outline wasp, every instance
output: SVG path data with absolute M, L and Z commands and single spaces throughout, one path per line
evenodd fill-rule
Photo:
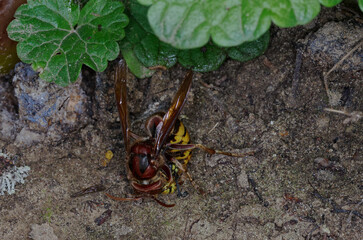
M 145 126 L 147 137 L 140 136 L 131 131 L 130 127 L 127 103 L 127 66 L 122 59 L 117 65 L 114 73 L 116 102 L 119 114 L 126 153 L 126 162 L 127 176 L 135 193 L 135 198 L 123 198 L 115 197 L 106 193 L 107 196 L 114 200 L 125 201 L 137 200 L 141 198 L 149 197 L 153 199 L 163 206 L 168 207 L 174 206 L 176 204 L 167 204 L 157 199 L 157 195 L 162 194 L 169 194 L 177 191 L 179 196 L 183 195 L 180 191 L 179 186 L 188 178 L 193 186 L 198 189 L 187 170 L 187 165 L 191 158 L 191 151 L 196 148 L 202 149 L 210 154 L 221 154 L 231 156 L 244 156 L 247 154 L 238 154 L 211 149 L 201 144 L 194 144 L 190 142 L 190 136 L 188 131 L 182 122 L 178 118 L 184 106 L 192 84 L 193 72 L 189 71 L 174 97 L 170 107 L 166 113 L 157 113 L 149 117 L 146 122 Z

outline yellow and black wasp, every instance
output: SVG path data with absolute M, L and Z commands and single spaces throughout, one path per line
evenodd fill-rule
M 177 192 L 181 194 L 178 188 L 186 179 L 190 180 L 194 187 L 196 187 L 190 175 L 187 170 L 187 165 L 191 158 L 191 151 L 196 148 L 202 149 L 210 154 L 222 154 L 230 156 L 244 156 L 247 154 L 237 154 L 215 150 L 200 144 L 191 144 L 189 133 L 184 125 L 178 118 L 183 108 L 190 90 L 193 76 L 193 72 L 189 71 L 175 96 L 169 109 L 166 113 L 157 113 L 148 118 L 145 124 L 146 131 L 148 136 L 146 137 L 139 136 L 130 130 L 129 118 L 127 104 L 127 66 L 122 59 L 117 65 L 114 73 L 115 81 L 115 89 L 116 101 L 119 113 L 126 152 L 126 160 L 127 176 L 135 192 L 135 198 L 121 198 L 112 196 L 106 193 L 107 196 L 115 200 L 125 201 L 136 200 L 141 198 L 150 197 L 165 207 L 171 207 L 175 204 L 166 204 L 155 198 L 159 194 L 167 194 Z

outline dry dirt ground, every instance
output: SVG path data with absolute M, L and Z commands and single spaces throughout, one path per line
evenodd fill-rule
M 195 181 L 207 194 L 203 197 L 187 181 L 181 188 L 189 193 L 184 199 L 175 195 L 159 196 L 164 202 L 177 204 L 172 208 L 165 208 L 150 199 L 128 202 L 115 202 L 99 192 L 71 199 L 71 194 L 89 186 L 102 183 L 107 188 L 106 192 L 122 197 L 133 195 L 126 177 L 125 154 L 118 115 L 114 100 L 112 75 L 115 63 L 111 63 L 106 72 L 97 74 L 86 68 L 82 71 L 82 78 L 75 85 L 65 88 L 42 82 L 26 64 L 19 64 L 10 75 L 1 78 L 0 125 L 0 150 L 15 162 L 16 166 L 29 166 L 31 170 L 23 185 L 17 182 L 15 194 L 0 196 L 0 239 L 276 239 L 362 239 L 363 225 L 362 163 L 363 121 L 358 119 L 363 109 L 363 49 L 359 47 L 326 77 L 328 92 L 324 84 L 324 74 L 358 44 L 363 35 L 362 17 L 343 7 L 324 11 L 318 18 L 306 26 L 289 29 L 272 28 L 270 46 L 264 55 L 245 63 L 228 60 L 218 71 L 207 73 L 195 73 L 191 91 L 181 117 L 190 132 L 193 141 L 219 149 L 234 151 L 256 150 L 255 155 L 243 158 L 212 156 L 195 150 L 188 169 Z M 166 111 L 187 70 L 177 66 L 167 71 L 159 71 L 148 79 L 137 79 L 130 74 L 128 87 L 130 114 L 133 131 L 144 134 L 143 123 L 152 112 Z M 99 167 L 107 150 L 112 150 L 115 156 L 106 167 Z M 356 118 L 347 115 L 324 111 L 325 107 L 356 113 Z M 109 209 L 112 216 L 99 226 L 94 221 Z M 3 166 L 2 175 L 7 171 Z

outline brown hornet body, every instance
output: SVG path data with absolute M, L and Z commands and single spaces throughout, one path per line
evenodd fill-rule
M 126 151 L 126 160 L 127 176 L 135 192 L 135 198 L 120 198 L 105 194 L 115 200 L 128 201 L 148 197 L 152 198 L 162 205 L 168 207 L 174 206 L 174 204 L 169 205 L 162 202 L 155 197 L 162 193 L 166 194 L 175 192 L 177 190 L 180 195 L 179 185 L 183 183 L 187 177 L 195 188 L 195 186 L 187 170 L 187 164 L 191 156 L 191 150 L 195 148 L 199 148 L 204 150 L 211 154 L 222 154 L 230 156 L 245 156 L 243 155 L 220 151 L 208 148 L 200 144 L 189 144 L 189 134 L 185 127 L 178 117 L 186 101 L 187 96 L 191 86 L 193 73 L 189 71 L 175 96 L 167 113 L 158 113 L 151 116 L 146 122 L 145 126 L 148 136 L 146 137 L 141 137 L 132 132 L 130 128 L 127 104 L 127 93 L 126 89 L 127 69 L 126 64 L 121 60 L 116 67 L 115 72 L 115 93 Z

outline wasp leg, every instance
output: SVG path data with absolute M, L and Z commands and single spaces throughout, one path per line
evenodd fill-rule
M 122 198 L 113 196 L 107 193 L 104 193 L 105 195 L 113 200 L 118 201 L 136 201 L 142 198 L 143 197 L 128 198 Z
M 213 155 L 216 154 L 220 154 L 228 156 L 237 157 L 244 157 L 250 155 L 254 155 L 254 151 L 249 152 L 245 153 L 234 153 L 217 150 L 210 148 L 207 147 L 201 144 L 167 144 L 166 147 L 173 150 L 192 150 L 196 148 L 198 148 L 205 151 L 209 154 Z
M 136 201 L 145 198 L 150 198 L 157 202 L 159 204 L 164 207 L 173 207 L 176 205 L 174 204 L 167 204 L 161 201 L 154 196 L 153 195 L 147 196 L 141 196 L 133 198 L 122 198 L 113 196 L 107 193 L 105 193 L 105 195 L 113 200 L 118 201 Z
M 142 137 L 130 131 L 128 132 L 130 137 L 131 138 L 135 140 L 135 141 L 139 141 L 146 140 L 146 138 L 144 137 Z
M 77 197 L 84 196 L 84 195 L 96 192 L 102 191 L 106 189 L 102 184 L 97 184 L 99 185 L 95 185 L 84 189 L 78 192 L 72 194 L 69 196 L 73 198 Z
M 186 191 L 185 190 L 182 194 L 180 187 L 181 189 L 179 182 L 178 184 L 178 180 L 179 176 L 176 176 L 175 178 L 175 182 L 177 189 L 177 196 L 180 197 L 184 198 L 184 197 L 188 196 L 189 193 Z
M 165 203 L 160 200 L 155 197 L 157 196 L 148 196 L 151 198 L 159 204 L 164 207 L 173 207 L 176 205 L 174 204 L 169 204 Z
M 189 180 L 194 188 L 202 195 L 205 195 L 205 192 L 196 185 L 191 176 L 187 170 L 185 166 L 176 159 L 172 158 L 171 161 L 177 166 L 180 171 L 182 171 L 182 173 L 186 175 Z
M 188 191 L 181 192 L 180 187 L 180 186 L 176 181 L 177 192 L 177 196 L 183 198 L 184 198 L 189 195 Z

